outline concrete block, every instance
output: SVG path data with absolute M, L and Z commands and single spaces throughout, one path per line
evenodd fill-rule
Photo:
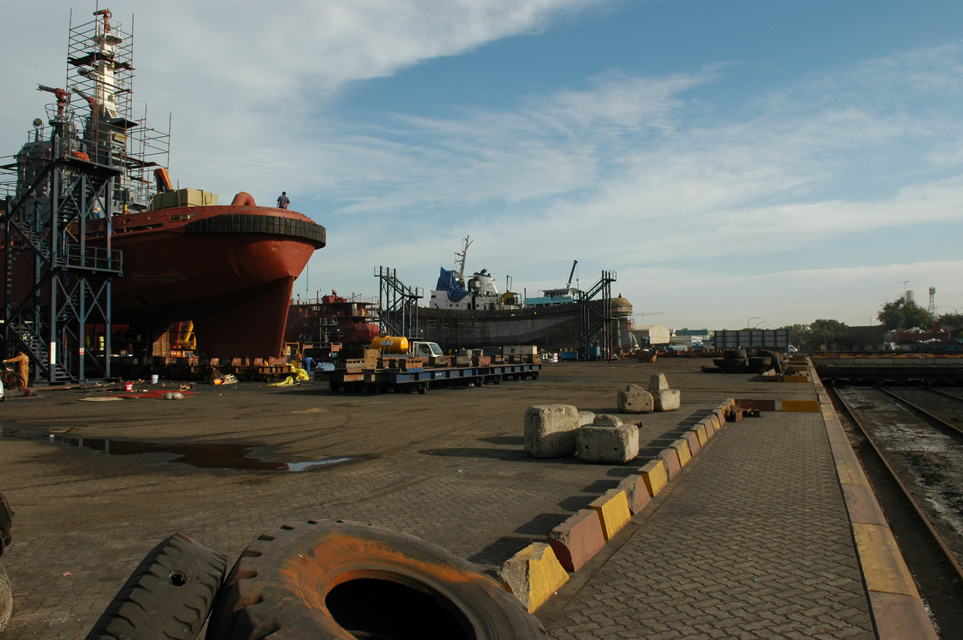
M 601 521 L 604 536 L 607 541 L 613 538 L 631 519 L 626 493 L 618 489 L 611 489 L 589 504 L 589 508 L 597 512 Z
M 622 420 L 617 416 L 610 414 L 599 414 L 595 416 L 592 425 L 606 427 L 618 427 L 623 424 Z
M 532 543 L 507 561 L 498 572 L 499 577 L 507 588 L 517 597 L 528 612 L 532 613 L 548 600 L 569 578 L 568 574 L 560 564 L 549 544 L 545 543 Z
M 579 413 L 576 407 L 571 405 L 556 404 L 533 406 L 526 410 L 524 435 L 525 449 L 529 456 L 537 458 L 549 458 L 570 456 L 576 453 L 576 433 L 579 428 Z
M 654 374 L 650 377 L 648 388 L 651 391 L 668 390 L 670 387 L 664 374 L 660 373 Z
M 652 391 L 653 401 L 655 411 L 671 411 L 678 410 L 681 405 L 681 390 L 677 389 L 666 389 L 662 390 Z
M 727 421 L 726 418 L 726 413 L 724 407 L 719 407 L 714 410 L 714 414 L 716 417 L 719 424 L 719 431 L 725 426 Z
M 660 452 L 660 458 L 665 465 L 668 476 L 670 480 L 676 477 L 681 470 L 681 466 L 679 456 L 675 449 L 669 448 Z
M 722 428 L 722 423 L 717 415 L 714 413 L 708 417 L 715 432 L 718 433 Z
M 685 466 L 691 460 L 692 456 L 691 451 L 689 447 L 688 442 L 685 438 L 681 438 L 670 444 L 670 449 L 676 453 L 680 468 Z
M 708 440 L 708 436 L 706 432 L 706 425 L 703 423 L 699 423 L 693 429 L 697 436 L 698 436 L 700 447 L 704 447 Z
M 621 480 L 617 488 L 626 494 L 629 510 L 632 515 L 638 514 L 649 502 L 651 498 L 644 481 L 641 475 L 633 474 Z
M 578 457 L 587 462 L 619 464 L 632 460 L 638 455 L 639 447 L 638 428 L 634 425 L 621 424 L 615 427 L 588 425 L 581 427 L 576 434 Z
M 631 384 L 625 389 L 619 391 L 617 397 L 618 408 L 620 413 L 645 413 L 654 411 L 654 400 L 652 394 L 645 390 L 639 385 Z
M 596 414 L 590 411 L 579 411 L 579 422 L 580 426 L 591 424 L 595 421 Z
M 591 509 L 582 509 L 552 530 L 549 535 L 549 543 L 562 567 L 571 572 L 576 572 L 604 547 L 605 541 L 600 519 L 597 512 Z
M 644 482 L 646 488 L 650 496 L 654 497 L 667 485 L 669 477 L 667 468 L 661 457 L 650 461 L 637 471 Z
M 715 428 L 713 423 L 714 421 L 711 416 L 704 419 L 700 424 L 702 426 L 707 439 L 711 439 L 715 434 Z
M 684 438 L 688 446 L 690 454 L 693 457 L 701 451 L 702 446 L 697 433 L 694 429 L 685 433 Z

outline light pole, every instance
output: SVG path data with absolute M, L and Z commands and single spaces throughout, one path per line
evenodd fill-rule
M 751 317 L 747 320 L 746 327 L 750 329 L 752 328 L 751 324 L 752 320 L 758 319 L 760 317 L 758 316 L 753 316 L 755 317 Z

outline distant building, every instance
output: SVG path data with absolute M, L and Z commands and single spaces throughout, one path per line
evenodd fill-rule
M 714 330 L 704 329 L 679 329 L 674 332 L 674 336 L 685 337 L 690 337 L 703 342 L 712 340 L 714 334 Z
M 671 333 L 667 328 L 661 325 L 645 325 L 633 328 L 632 332 L 640 344 L 659 345 L 666 345 L 670 343 Z

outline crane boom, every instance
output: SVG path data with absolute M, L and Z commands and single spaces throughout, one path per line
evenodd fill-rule
M 576 266 L 577 266 L 578 262 L 577 260 L 574 260 L 566 286 L 566 288 L 570 288 Z

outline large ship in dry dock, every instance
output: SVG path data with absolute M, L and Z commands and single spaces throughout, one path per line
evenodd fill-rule
M 431 290 L 428 305 L 418 308 L 418 338 L 436 342 L 446 350 L 453 349 L 521 345 L 534 345 L 544 351 L 555 351 L 596 345 L 601 356 L 602 350 L 615 351 L 632 348 L 633 338 L 629 330 L 629 320 L 632 313 L 632 304 L 620 295 L 612 297 L 607 287 L 601 285 L 615 277 L 609 272 L 604 273 L 599 286 L 593 288 L 600 298 L 571 287 L 571 279 L 565 288 L 543 291 L 542 297 L 522 299 L 518 294 L 510 292 L 499 293 L 493 274 L 484 269 L 469 276 L 465 276 L 465 262 L 470 239 L 465 237 L 463 250 L 457 253 L 458 271 L 442 269 L 435 289 Z
M 56 97 L 56 104 L 48 106 L 48 122 L 36 119 L 29 140 L 5 169 L 17 175 L 6 200 L 4 263 L 7 348 L 25 348 L 41 364 L 65 356 L 81 363 L 110 335 L 94 335 L 100 326 L 136 325 L 157 337 L 173 322 L 192 320 L 199 352 L 214 357 L 279 357 L 292 288 L 314 251 L 326 245 L 325 228 L 297 211 L 257 205 L 249 193 L 238 193 L 229 205 L 219 205 L 217 196 L 206 191 L 173 188 L 164 165 L 169 154 L 169 136 L 133 119 L 131 106 L 132 40 L 107 9 L 100 9 L 91 22 L 69 29 L 67 89 L 39 86 Z M 61 322 L 61 308 L 77 317 L 75 322 Z M 96 290 L 84 303 L 83 289 Z

